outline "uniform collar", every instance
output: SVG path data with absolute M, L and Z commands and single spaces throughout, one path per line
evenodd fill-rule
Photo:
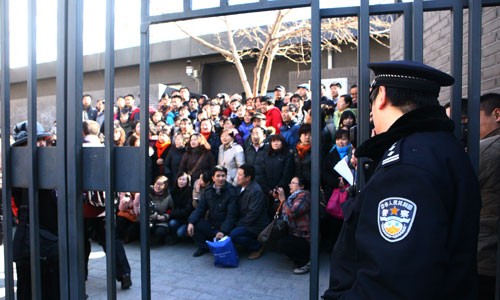
M 446 116 L 445 109 L 440 106 L 428 106 L 426 107 L 418 108 L 403 115 L 391 126 L 387 132 L 375 136 L 369 139 L 359 146 L 355 153 L 355 157 L 367 157 L 378 162 L 382 157 L 385 151 L 400 139 L 416 132 L 426 132 L 447 131 L 452 132 L 455 124 Z

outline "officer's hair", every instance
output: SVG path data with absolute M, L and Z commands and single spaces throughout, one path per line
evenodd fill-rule
M 245 176 L 246 177 L 250 177 L 253 181 L 255 177 L 255 167 L 251 165 L 247 164 L 244 164 L 238 167 L 238 168 L 242 170 Z
M 422 107 L 431 106 L 439 106 L 439 102 L 436 96 L 426 91 L 420 91 L 412 89 L 402 88 L 386 87 L 386 96 L 389 100 L 392 105 L 399 108 L 403 113 L 407 113 L 411 111 Z M 378 95 L 378 87 L 376 92 Z
M 500 94 L 496 93 L 489 93 L 482 95 L 480 98 L 480 109 L 488 116 L 492 114 L 494 109 L 499 108 L 500 108 Z

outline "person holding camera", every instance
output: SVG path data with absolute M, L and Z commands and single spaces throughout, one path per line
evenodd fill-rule
M 283 253 L 294 262 L 294 266 L 293 273 L 297 275 L 307 274 L 310 270 L 310 220 L 311 196 L 307 189 L 307 183 L 305 179 L 301 177 L 293 177 L 289 182 L 290 195 L 286 199 L 284 189 L 280 187 L 276 189 L 277 198 L 282 204 L 281 216 L 288 224 L 288 234 L 277 241 L 279 252 Z

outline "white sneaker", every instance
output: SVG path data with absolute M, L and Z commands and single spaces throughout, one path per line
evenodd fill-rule
M 308 263 L 301 267 L 295 268 L 293 271 L 293 273 L 299 275 L 306 274 L 310 272 L 310 262 L 308 262 Z

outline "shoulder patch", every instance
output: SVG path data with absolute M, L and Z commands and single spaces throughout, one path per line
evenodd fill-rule
M 397 242 L 403 240 L 409 233 L 416 216 L 417 207 L 416 204 L 408 199 L 396 197 L 390 197 L 379 202 L 377 213 L 377 221 L 380 234 L 387 242 Z
M 400 159 L 400 142 L 398 141 L 393 144 L 385 153 L 382 159 L 382 166 L 385 166 L 390 165 L 399 161 Z

